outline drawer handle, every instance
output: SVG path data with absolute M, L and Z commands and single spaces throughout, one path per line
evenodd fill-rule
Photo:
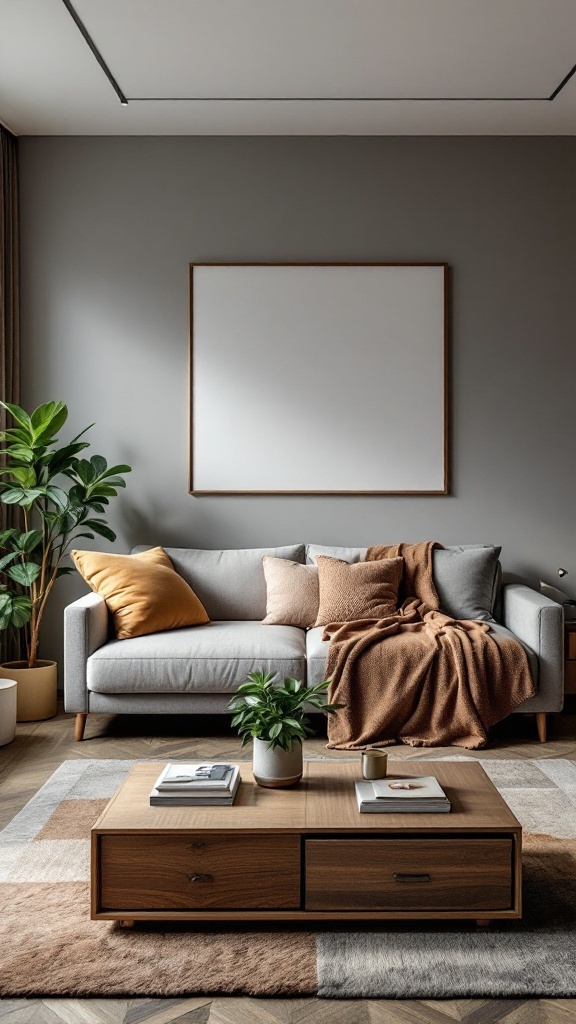
M 430 881 L 430 875 L 425 873 L 418 874 L 402 873 L 394 873 L 393 877 L 397 882 L 404 883 L 421 883 Z
M 204 882 L 211 882 L 214 880 L 212 874 L 206 873 L 194 873 L 186 875 L 190 882 L 195 882 L 199 883 Z
M 193 842 L 189 845 L 191 849 L 196 849 L 205 848 L 206 844 L 205 842 Z

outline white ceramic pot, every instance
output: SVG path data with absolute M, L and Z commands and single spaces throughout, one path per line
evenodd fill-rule
M 38 660 L 35 668 L 30 669 L 24 661 L 7 662 L 0 665 L 0 678 L 17 680 L 17 720 L 21 722 L 43 720 L 55 716 L 57 712 L 57 667 L 56 662 Z
M 12 742 L 15 736 L 16 726 L 17 698 L 17 684 L 15 680 L 0 678 L 0 747 Z
M 303 770 L 303 760 L 302 745 L 299 740 L 295 741 L 289 751 L 285 751 L 280 747 L 270 748 L 268 742 L 254 737 L 253 744 L 253 772 L 255 781 L 261 786 L 272 788 L 287 788 L 298 784 L 302 776 Z

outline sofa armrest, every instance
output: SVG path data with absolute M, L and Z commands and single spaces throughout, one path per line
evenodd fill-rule
M 86 664 L 88 657 L 107 642 L 109 635 L 109 613 L 105 602 L 98 594 L 90 593 L 67 606 L 64 613 L 64 700 L 66 712 L 88 712 L 88 698 Z
M 538 657 L 539 675 L 537 696 L 522 705 L 522 710 L 552 711 L 562 711 L 564 696 L 563 610 L 560 605 L 527 586 L 518 584 L 508 584 L 503 587 L 503 624 L 521 640 L 534 650 Z M 532 703 L 539 706 L 531 708 Z

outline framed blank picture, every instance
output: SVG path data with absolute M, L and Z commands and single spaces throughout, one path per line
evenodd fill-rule
M 193 494 L 448 494 L 447 383 L 447 264 L 440 264 L 194 265 L 190 268 L 191 331 L 191 448 L 190 487 Z

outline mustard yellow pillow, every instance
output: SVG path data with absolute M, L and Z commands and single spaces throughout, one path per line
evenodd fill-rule
M 160 631 L 208 623 L 209 618 L 201 602 L 181 576 L 175 571 L 169 557 L 160 546 L 135 555 L 123 555 L 83 550 L 72 550 L 71 555 L 78 570 L 91 588 L 103 598 L 112 614 L 117 639 L 126 639 Z

